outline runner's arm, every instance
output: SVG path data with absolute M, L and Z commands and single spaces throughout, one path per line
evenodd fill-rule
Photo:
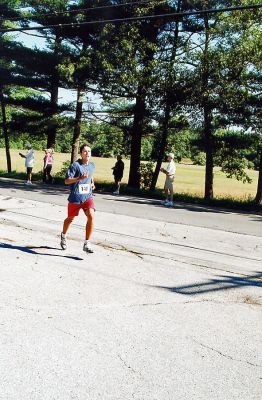
M 66 183 L 64 184 L 69 184 L 67 185 L 73 184 L 79 181 L 86 179 L 88 176 L 88 174 L 86 173 L 81 176 L 80 177 L 66 178 L 64 182 Z

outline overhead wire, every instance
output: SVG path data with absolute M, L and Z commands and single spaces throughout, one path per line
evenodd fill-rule
M 214 9 L 207 9 L 194 11 L 182 12 L 166 13 L 162 14 L 148 15 L 132 17 L 101 20 L 90 21 L 75 23 L 77 22 L 70 23 L 54 24 L 43 26 L 39 26 L 19 28 L 1 28 L 0 33 L 17 32 L 21 31 L 38 30 L 43 30 L 55 28 L 64 28 L 74 27 L 78 28 L 84 26 L 99 24 L 116 23 L 126 23 L 134 21 L 151 20 L 171 17 L 176 18 L 187 16 L 213 14 L 224 12 L 239 11 L 250 10 L 254 10 L 262 8 L 262 4 L 256 4 L 254 5 L 237 6 Z
M 74 14 L 85 13 L 89 11 L 96 11 L 96 10 L 116 8 L 127 6 L 140 5 L 152 5 L 153 7 L 152 1 L 146 0 L 139 0 L 141 1 L 128 2 L 126 3 L 116 4 L 101 6 L 92 7 L 80 9 L 76 9 L 61 11 L 53 11 L 52 13 L 40 14 L 28 14 L 27 16 L 23 17 L 4 18 L 0 18 L 0 21 L 21 21 L 26 20 L 31 18 L 29 17 L 37 18 L 53 16 L 58 16 L 62 14 Z M 167 3 L 168 0 L 160 0 L 157 5 L 161 3 Z

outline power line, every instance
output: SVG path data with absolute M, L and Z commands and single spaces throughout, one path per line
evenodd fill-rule
M 132 5 L 149 5 L 152 0 L 151 1 L 147 0 L 139 0 L 141 1 L 136 1 L 132 2 L 117 4 L 101 6 L 85 8 L 83 9 L 76 9 L 61 11 L 54 11 L 53 13 L 41 14 L 29 14 L 28 16 L 22 17 L 4 18 L 0 18 L 0 21 L 21 21 L 25 20 L 30 19 L 30 17 L 38 18 L 52 16 L 52 17 L 57 16 L 63 14 L 74 14 L 85 13 L 89 11 L 92 11 L 104 9 L 108 9 L 122 7 Z M 161 3 L 168 1 L 166 0 L 162 0 L 158 2 Z
M 0 29 L 0 33 L 17 32 L 21 31 L 38 30 L 42 30 L 54 28 L 72 27 L 72 28 L 76 27 L 92 25 L 98 24 L 117 23 L 127 23 L 133 21 L 151 20 L 164 18 L 168 18 L 172 17 L 177 18 L 187 16 L 200 15 L 211 14 L 215 14 L 223 12 L 239 11 L 248 10 L 254 10 L 262 8 L 262 4 L 256 4 L 254 5 L 238 6 L 222 8 L 214 9 L 208 9 L 195 11 L 183 12 L 168 13 L 152 15 L 148 15 L 135 17 L 114 19 L 102 20 L 91 21 L 76 23 L 66 23 L 41 26 L 30 27 L 22 28 Z

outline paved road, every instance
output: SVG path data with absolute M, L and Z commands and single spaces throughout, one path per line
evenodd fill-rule
M 40 185 L 27 188 L 20 182 L 0 179 L 0 340 L 1 400 L 181 400 L 260 400 L 262 377 L 261 315 L 262 259 L 261 215 L 231 213 L 192 206 L 177 205 L 172 211 L 161 207 L 159 202 L 135 198 L 96 195 L 96 225 L 93 239 L 95 251 L 93 255 L 85 255 L 82 250 L 85 220 L 82 213 L 69 231 L 68 250 L 64 253 L 59 247 L 59 236 L 66 209 L 67 189 Z
M 115 214 L 131 216 L 143 219 L 145 218 L 150 220 L 161 221 L 192 226 L 204 227 L 226 231 L 252 235 L 257 236 L 262 236 L 262 215 L 250 213 L 230 211 L 223 209 L 177 203 L 171 212 L 162 206 L 160 201 L 148 199 L 126 196 L 122 196 L 116 197 L 109 194 L 98 194 L 97 192 L 95 199 L 96 206 L 98 211 L 103 211 Z M 22 181 L 4 178 L 0 178 L 0 188 L 1 194 L 8 196 L 15 195 L 19 197 L 53 204 L 66 206 L 67 202 L 68 188 L 65 186 L 52 186 L 40 184 L 34 184 L 33 187 L 26 187 Z

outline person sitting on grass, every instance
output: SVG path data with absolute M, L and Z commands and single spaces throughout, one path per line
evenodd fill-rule
M 166 197 L 165 202 L 164 200 L 163 205 L 170 207 L 174 206 L 173 199 L 173 189 L 176 167 L 174 161 L 174 154 L 172 153 L 168 153 L 170 154 L 167 154 L 168 165 L 167 165 L 166 169 L 162 168 L 159 170 L 162 172 L 166 175 L 166 178 L 164 188 L 165 193 Z

